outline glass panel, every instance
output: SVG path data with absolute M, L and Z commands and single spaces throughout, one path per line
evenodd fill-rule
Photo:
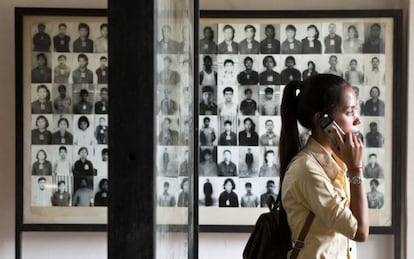
M 174 1 L 170 0 L 157 0 L 155 4 L 156 15 L 155 26 L 155 37 L 154 76 L 155 80 L 154 91 L 156 97 L 154 111 L 156 128 L 154 172 L 157 176 L 155 184 L 156 194 L 156 258 L 189 258 L 189 250 L 188 241 L 192 223 L 191 212 L 193 207 L 192 178 L 193 165 L 192 160 L 193 155 L 192 144 L 193 121 L 192 117 L 193 103 L 193 40 L 193 1 L 187 0 Z

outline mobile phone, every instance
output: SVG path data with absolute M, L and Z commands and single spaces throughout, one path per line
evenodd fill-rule
M 333 144 L 336 148 L 340 148 L 339 147 L 335 138 L 335 137 L 334 133 L 332 129 L 335 128 L 345 141 L 345 133 L 340 127 L 329 115 L 325 113 L 325 114 L 322 115 L 319 120 L 319 124 L 322 129 L 329 137 Z

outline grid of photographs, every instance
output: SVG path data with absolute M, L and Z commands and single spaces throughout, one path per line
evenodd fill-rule
M 370 209 L 384 209 L 384 181 L 391 180 L 391 176 L 384 177 L 381 161 L 384 161 L 384 119 L 387 110 L 384 101 L 386 96 L 385 59 L 385 23 L 373 23 L 321 22 L 317 23 L 244 24 L 240 23 L 201 23 L 199 30 L 199 87 L 198 91 L 199 131 L 199 159 L 198 163 L 199 183 L 199 206 L 256 208 L 266 206 L 265 201 L 268 194 L 276 197 L 279 186 L 278 144 L 281 125 L 280 106 L 284 87 L 290 80 L 303 80 L 312 75 L 320 73 L 331 73 L 342 77 L 352 85 L 357 96 L 361 118 L 361 135 L 366 147 L 364 162 L 364 176 L 367 180 L 367 197 Z M 310 133 L 302 128 L 301 135 L 301 142 L 305 144 Z
M 104 23 L 63 22 L 35 23 L 31 25 L 31 83 L 30 87 L 31 105 L 31 178 L 31 207 L 70 206 L 87 207 L 108 205 L 108 80 L 108 25 Z
M 168 21 L 164 20 L 160 27 L 157 38 L 156 51 L 156 94 L 157 98 L 155 110 L 156 114 L 156 157 L 155 166 L 157 174 L 157 206 L 164 208 L 169 207 L 188 208 L 190 199 L 190 184 L 192 169 L 192 160 L 191 153 L 192 137 L 193 81 L 191 27 L 187 24 L 184 15 L 180 21 L 173 20 Z M 188 220 L 186 215 L 183 219 Z M 171 219 L 168 219 L 169 224 Z

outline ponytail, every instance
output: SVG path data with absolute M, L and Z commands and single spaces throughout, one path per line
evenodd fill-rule
M 293 158 L 299 151 L 301 146 L 299 136 L 297 121 L 297 115 L 298 99 L 303 91 L 303 83 L 299 81 L 290 81 L 285 87 L 281 104 L 281 119 L 282 123 L 280 137 L 279 149 L 280 171 L 281 183 L 282 183 L 289 163 Z M 296 94 L 299 89 L 299 95 Z

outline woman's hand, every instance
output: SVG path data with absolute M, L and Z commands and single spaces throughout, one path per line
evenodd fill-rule
M 364 145 L 361 140 L 356 134 L 349 132 L 345 134 L 345 141 L 342 137 L 336 129 L 337 128 L 333 128 L 334 134 L 338 147 L 333 149 L 335 153 L 347 166 L 349 170 L 354 169 L 362 169 L 362 165 L 363 151 Z

